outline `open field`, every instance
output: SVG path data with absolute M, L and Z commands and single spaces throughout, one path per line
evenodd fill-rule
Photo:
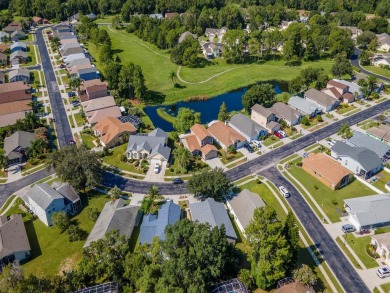
M 168 76 L 172 71 L 177 72 L 178 66 L 170 61 L 170 55 L 165 51 L 160 50 L 150 43 L 144 42 L 135 36 L 124 31 L 119 31 L 112 28 L 103 26 L 102 29 L 106 29 L 111 37 L 113 49 L 118 55 L 124 64 L 130 61 L 141 66 L 146 80 L 146 85 L 150 91 L 154 92 L 156 97 L 160 95 L 160 99 L 155 99 L 155 103 L 159 103 L 163 100 L 164 103 L 171 103 L 191 97 L 198 96 L 204 96 L 211 97 L 245 86 L 252 84 L 258 81 L 271 80 L 289 80 L 298 75 L 301 69 L 310 66 L 318 68 L 322 66 L 328 74 L 332 65 L 332 60 L 324 60 L 316 62 L 303 62 L 303 66 L 293 67 L 284 66 L 285 61 L 271 61 L 261 64 L 246 64 L 240 65 L 232 64 L 228 64 L 222 59 L 212 60 L 214 65 L 210 65 L 203 68 L 190 68 L 184 67 L 180 69 L 179 76 L 189 83 L 186 83 L 176 80 L 184 87 L 180 88 L 175 88 Z M 88 48 L 92 54 L 97 59 L 96 47 L 89 43 Z

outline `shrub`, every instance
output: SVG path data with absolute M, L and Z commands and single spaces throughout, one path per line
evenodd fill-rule
M 336 200 L 332 200 L 332 204 L 336 206 L 337 204 L 338 206 L 338 201 Z
M 320 188 L 316 185 L 314 185 L 314 189 L 317 190 Z
M 174 172 L 174 168 L 172 167 L 170 167 L 169 170 L 172 174 Z
M 121 163 L 122 162 L 126 162 L 127 160 L 127 158 L 125 154 L 122 154 L 120 158 Z
M 96 222 L 97 218 L 98 218 L 100 213 L 98 209 L 94 207 L 93 208 L 89 208 L 87 211 L 87 216 L 91 221 Z
M 68 228 L 67 233 L 69 237 L 69 241 L 72 242 L 76 241 L 83 240 L 86 238 L 86 232 L 78 227 L 79 226 L 74 225 L 70 225 Z
M 300 161 L 301 162 L 297 162 L 296 165 L 298 167 L 302 167 L 302 162 Z
M 134 166 L 137 167 L 139 166 L 140 162 L 138 160 L 134 162 Z
M 379 258 L 380 257 L 376 252 L 374 248 L 371 244 L 367 244 L 366 247 L 366 251 L 369 256 L 375 259 Z
M 375 234 L 380 234 L 385 233 L 385 230 L 382 228 L 378 228 L 375 230 Z
M 317 115 L 316 118 L 318 122 L 323 122 L 323 119 L 321 115 Z
M 309 119 L 305 116 L 304 116 L 301 121 L 301 125 L 302 124 L 306 126 L 309 126 L 310 124 Z
M 257 179 L 256 182 L 258 184 L 262 184 L 262 181 L 259 179 Z

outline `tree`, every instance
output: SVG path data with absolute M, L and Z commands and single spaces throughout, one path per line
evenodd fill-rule
M 346 55 L 337 54 L 334 59 L 334 63 L 332 67 L 332 73 L 340 78 L 342 77 L 340 76 L 347 74 L 351 75 L 352 73 L 352 66 L 350 62 L 345 56 Z
M 296 222 L 295 218 L 292 212 L 290 211 L 289 210 L 283 229 L 283 233 L 288 243 L 289 243 L 292 255 L 290 265 L 289 263 L 290 268 L 293 266 L 298 257 L 298 252 L 300 247 L 299 244 L 300 239 L 299 234 L 299 229 Z
M 180 133 L 184 133 L 188 131 L 194 124 L 199 123 L 200 123 L 200 113 L 194 111 L 188 108 L 183 108 L 179 109 L 177 116 L 173 124 L 173 127 Z
M 122 190 L 115 185 L 114 187 L 110 189 L 108 193 L 110 196 L 110 197 L 114 199 L 118 199 L 122 194 Z
M 294 77 L 289 83 L 289 87 L 291 92 L 297 93 L 301 93 L 303 89 L 303 82 L 302 77 L 298 76 L 296 77 Z
M 300 267 L 293 271 L 293 278 L 295 281 L 299 281 L 306 286 L 311 287 L 313 287 L 317 282 L 317 278 L 315 274 L 311 268 L 307 265 L 306 264 L 302 264 Z
M 19 288 L 20 290 L 20 283 L 24 280 L 24 276 L 22 268 L 18 262 L 13 262 L 2 268 L 2 271 L 0 275 L 0 292 L 10 292 L 8 293 L 17 292 L 23 292 L 18 290 Z
M 229 119 L 229 117 L 227 109 L 225 102 L 223 102 L 220 107 L 218 115 L 218 120 L 222 121 L 223 122 Z
M 68 146 L 49 154 L 46 163 L 47 169 L 55 168 L 54 169 L 57 175 L 63 182 L 68 182 L 77 189 L 83 189 L 85 194 L 86 187 L 93 187 L 100 183 L 102 175 L 101 163 L 96 153 L 89 151 L 83 144 L 80 147 Z
M 185 172 L 193 156 L 189 150 L 183 147 L 178 147 L 180 148 L 176 148 L 173 152 L 173 154 L 181 170 Z
M 365 31 L 357 37 L 357 44 L 361 46 L 359 47 L 366 48 L 372 41 L 372 40 L 376 38 L 376 34 L 372 32 L 368 31 Z
M 354 44 L 350 36 L 349 32 L 343 29 L 336 28 L 331 31 L 331 32 L 329 36 L 329 43 L 330 49 L 333 55 L 339 54 L 343 54 L 346 56 L 350 56 L 353 52 L 354 48 Z
M 341 138 L 347 139 L 351 138 L 353 135 L 353 133 L 349 125 L 345 123 L 342 123 L 339 129 L 337 134 L 341 136 L 343 137 Z
M 378 80 L 378 78 L 372 75 L 369 75 L 367 81 L 368 88 L 370 92 L 370 93 L 374 91 L 376 87 Z
M 242 100 L 243 105 L 247 112 L 249 113 L 251 108 L 252 107 L 256 104 L 259 104 L 265 107 L 270 107 L 276 100 L 275 96 L 276 94 L 273 85 L 268 83 L 265 83 L 261 84 L 257 84 L 248 89 L 248 91 L 243 95 Z
M 79 227 L 80 226 L 74 225 L 70 225 L 67 230 L 67 233 L 69 237 L 69 241 L 72 242 L 83 240 L 84 240 L 86 236 L 86 232 Z
M 175 83 L 177 78 L 176 72 L 172 70 L 169 75 L 169 78 L 174 86 Z
M 302 124 L 306 126 L 309 126 L 310 124 L 309 120 L 307 116 L 304 116 L 303 118 L 302 116 L 301 123 Z
M 61 232 L 61 233 L 65 231 L 69 226 L 70 224 L 68 215 L 63 211 L 59 211 L 61 212 L 56 212 L 52 214 L 52 218 L 51 219 L 54 226 L 58 228 Z
M 37 157 L 45 153 L 48 148 L 48 142 L 43 139 L 37 139 L 30 142 L 30 147 L 27 148 L 27 153 L 28 157 L 36 158 Z
M 160 195 L 159 190 L 158 192 L 158 187 L 156 185 L 152 185 L 149 189 L 148 193 L 147 195 L 151 198 L 149 199 L 153 202 L 155 198 L 159 195 Z
M 77 89 L 78 91 L 78 93 L 80 93 L 81 79 L 78 77 L 74 78 L 71 78 L 69 84 L 70 88 L 73 89 Z
M 247 239 L 250 248 L 249 257 L 251 264 L 251 270 L 257 286 L 263 289 L 271 287 L 279 280 L 285 276 L 292 256 L 289 245 L 283 233 L 283 229 L 282 224 L 278 221 L 276 211 L 270 206 L 257 208 L 254 212 L 253 218 L 246 230 Z
M 188 189 L 190 193 L 194 194 L 194 197 L 198 198 L 201 197 L 211 197 L 218 201 L 222 200 L 224 195 L 228 194 L 229 190 L 231 189 L 231 185 L 229 180 L 224 172 L 222 168 L 214 168 L 216 169 L 205 170 L 199 173 L 194 175 L 189 179 L 188 184 Z

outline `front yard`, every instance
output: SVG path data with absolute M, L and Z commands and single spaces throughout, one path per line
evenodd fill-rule
M 390 191 L 385 188 L 386 183 L 390 182 L 390 173 L 384 170 L 381 171 L 374 176 L 379 179 L 372 184 L 372 185 L 377 188 L 381 190 L 386 193 Z
M 293 162 L 292 166 L 288 169 L 288 173 L 292 175 L 296 179 L 305 187 L 323 210 L 332 222 L 336 222 L 340 221 L 340 216 L 338 209 L 342 212 L 344 203 L 343 200 L 345 199 L 376 194 L 373 190 L 361 183 L 356 179 L 345 187 L 334 191 L 327 187 L 314 177 L 304 171 L 301 167 L 297 167 L 295 163 L 301 161 L 301 158 Z
M 127 146 L 127 144 L 123 144 L 110 150 L 110 155 L 103 157 L 103 162 L 110 165 L 118 168 L 125 171 L 141 174 L 145 174 L 147 172 L 149 164 L 143 163 L 137 160 L 133 161 L 134 162 L 121 161 L 121 157 L 123 160 Z
M 193 157 L 187 168 L 186 172 L 183 172 L 180 167 L 177 160 L 173 157 L 173 164 L 166 168 L 165 175 L 166 176 L 173 176 L 177 175 L 179 176 L 193 174 L 201 171 L 208 168 L 209 166 L 199 157 Z
M 341 115 L 353 110 L 357 107 L 352 104 L 342 104 L 340 105 L 339 106 L 336 111 L 338 114 L 342 114 Z
M 236 153 L 226 153 L 223 149 L 219 149 L 220 156 L 221 162 L 225 165 L 226 165 L 234 161 L 243 157 L 244 155 L 240 152 L 236 151 Z
M 81 132 L 80 135 L 83 142 L 87 147 L 89 149 L 95 148 L 97 146 L 94 143 L 95 140 L 97 140 L 97 138 L 91 135 Z
M 262 142 L 263 145 L 268 147 L 269 146 L 279 141 L 280 141 L 280 139 L 274 135 L 272 135 L 270 136 L 263 141 Z
M 347 234 L 343 235 L 343 243 L 345 240 L 348 244 L 353 250 L 357 255 L 362 262 L 368 269 L 378 267 L 378 263 L 366 252 L 366 248 L 368 244 L 369 244 L 371 240 L 370 236 L 359 237 L 355 237 L 352 233 Z
M 376 121 L 369 119 L 370 120 L 366 120 L 357 124 L 357 126 L 358 126 L 364 130 L 366 130 L 372 127 L 376 127 L 380 125 L 380 123 Z

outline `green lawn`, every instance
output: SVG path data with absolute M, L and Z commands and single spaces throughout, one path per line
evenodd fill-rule
M 269 146 L 279 141 L 280 139 L 274 135 L 272 135 L 270 136 L 263 141 L 262 144 L 265 146 Z
M 42 223 L 39 219 L 32 221 L 26 222 L 26 228 L 32 250 L 31 260 L 22 266 L 26 274 L 31 274 L 38 275 L 45 274 L 54 275 L 60 272 L 62 268 L 70 268 L 76 264 L 81 258 L 83 247 L 85 240 L 73 242 L 68 242 L 68 236 L 64 233 L 60 233 L 55 227 L 48 227 Z M 87 214 L 88 208 L 95 207 L 101 211 L 105 202 L 109 199 L 101 194 L 94 191 L 88 193 L 88 197 L 84 199 L 82 195 L 84 209 L 76 216 L 72 220 L 78 222 L 81 229 L 89 233 L 92 229 L 94 222 L 88 218 Z
M 380 125 L 380 123 L 376 121 L 372 120 L 366 120 L 358 124 L 359 127 L 365 130 L 366 130 L 372 127 L 376 127 Z
M 235 154 L 226 154 L 226 153 L 223 149 L 219 149 L 220 155 L 220 159 L 223 164 L 226 165 L 238 159 L 243 157 L 244 155 L 240 152 L 237 151 Z
M 357 107 L 351 104 L 343 104 L 341 105 L 340 105 L 336 111 L 339 114 L 343 114 L 345 113 L 353 110 Z
M 174 88 L 169 78 L 170 72 L 178 70 L 178 66 L 170 61 L 170 55 L 165 51 L 160 50 L 150 43 L 144 42 L 132 34 L 106 27 L 100 27 L 106 29 L 111 37 L 113 49 L 118 51 L 118 55 L 124 64 L 130 61 L 141 66 L 144 74 L 147 88 L 159 95 L 165 96 L 164 103 L 170 103 L 191 97 L 200 96 L 212 97 L 226 92 L 264 80 L 289 80 L 298 75 L 302 68 L 306 68 L 310 66 L 318 68 L 323 67 L 326 73 L 330 73 L 330 69 L 332 65 L 333 61 L 329 59 L 316 62 L 303 62 L 303 65 L 295 67 L 284 66 L 285 61 L 269 61 L 263 64 L 246 64 L 242 65 L 228 64 L 222 59 L 213 60 L 213 64 L 204 68 L 189 68 L 185 67 L 181 68 L 180 74 L 181 78 L 190 83 L 185 83 L 178 81 L 183 87 L 181 88 Z M 88 49 L 97 60 L 96 48 L 93 44 L 89 44 Z M 206 80 L 217 74 L 222 74 L 204 83 L 197 83 Z M 100 64 L 96 64 L 102 70 Z
M 2 214 L 6 209 L 12 201 L 16 196 L 17 195 L 11 195 L 4 204 L 1 208 L 0 210 L 0 214 Z
M 84 125 L 85 123 L 85 119 L 81 117 L 82 116 L 78 113 L 74 114 L 74 117 L 76 121 L 77 126 L 80 127 Z
M 341 249 L 342 249 L 347 256 L 348 258 L 357 269 L 362 269 L 362 268 L 358 262 L 352 254 L 345 245 L 345 240 L 340 238 L 341 237 L 337 237 L 336 240 L 336 241 Z
M 126 171 L 142 174 L 143 174 L 142 169 L 142 168 L 139 169 L 135 167 L 134 162 L 133 164 L 128 162 L 121 162 L 120 159 L 123 154 L 124 156 L 127 147 L 127 143 L 122 145 L 114 148 L 110 150 L 111 154 L 109 156 L 105 156 L 103 159 L 104 162 L 110 165 Z
M 364 66 L 365 69 L 372 72 L 383 76 L 390 77 L 390 70 L 375 66 Z
M 322 208 L 326 214 L 332 222 L 336 222 L 340 221 L 339 213 L 337 211 L 338 207 L 342 211 L 344 203 L 343 200 L 348 198 L 352 198 L 362 196 L 376 194 L 373 190 L 356 180 L 355 180 L 346 186 L 338 190 L 333 191 L 318 180 L 314 177 L 310 175 L 301 168 L 296 166 L 294 161 L 291 168 L 288 170 L 290 174 L 296 178 L 308 191 Z
M 366 249 L 367 244 L 369 244 L 371 240 L 370 236 L 359 237 L 355 237 L 352 233 L 348 234 L 343 235 L 343 240 L 347 239 L 346 240 L 347 242 L 367 268 L 373 268 L 378 267 L 378 263 L 371 257 L 367 254 Z
M 373 186 L 385 192 L 390 192 L 386 189 L 385 184 L 389 182 L 390 182 L 390 173 L 384 170 L 381 171 L 381 172 L 375 175 L 378 179 L 374 184 L 373 182 Z
M 165 176 L 176 176 L 181 177 L 184 175 L 188 175 L 196 173 L 206 169 L 210 167 L 198 157 L 193 157 L 188 167 L 187 168 L 187 173 L 183 174 L 182 171 L 179 166 L 178 161 L 174 158 L 173 164 L 168 168 L 167 166 L 165 173 Z
M 382 285 L 381 284 L 381 288 L 386 292 L 390 292 L 390 283 L 387 283 Z
M 226 165 L 227 168 L 230 169 L 235 167 L 247 161 L 247 158 L 245 157 L 233 163 L 229 164 Z
M 95 144 L 93 143 L 97 138 L 88 134 L 84 133 L 80 133 L 81 138 L 83 142 L 87 147 L 87 148 L 91 149 L 95 147 Z
M 30 57 L 30 60 L 24 65 L 28 66 L 35 65 L 37 64 L 37 62 L 35 54 L 35 50 L 36 50 L 34 45 L 29 45 L 31 46 L 28 46 L 30 50 L 28 52 L 28 57 Z

